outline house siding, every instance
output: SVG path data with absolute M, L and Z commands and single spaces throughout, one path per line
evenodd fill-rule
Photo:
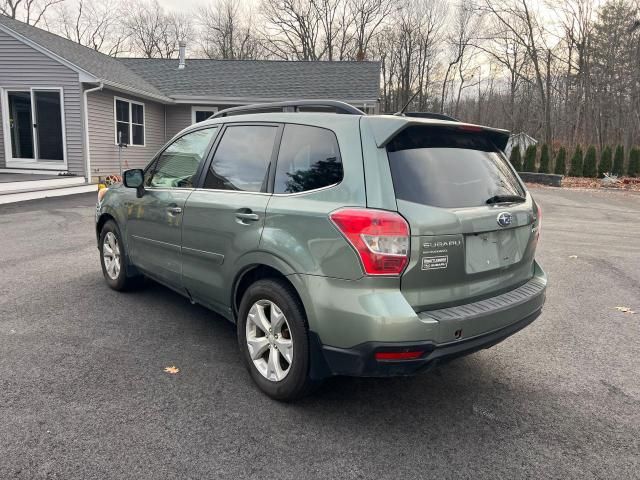
M 122 158 L 123 170 L 134 168 L 144 168 L 165 143 L 165 105 L 122 93 L 106 90 L 89 93 L 87 101 L 88 106 L 89 135 L 91 158 L 91 177 L 102 177 L 119 173 L 118 149 L 115 142 L 114 97 L 136 101 L 144 104 L 145 126 L 145 146 L 129 146 L 122 151 Z
M 195 103 L 193 104 L 188 104 L 170 105 L 166 107 L 167 140 L 171 139 L 176 134 L 192 124 L 192 106 L 203 107 L 208 106 L 201 103 Z M 209 105 L 210 107 L 215 108 L 219 111 L 239 105 Z
M 71 173 L 84 176 L 83 134 L 81 90 L 78 73 L 5 33 L 0 30 L 0 88 L 7 87 L 62 87 L 64 107 L 67 155 L 67 170 Z M 0 127 L 0 168 L 6 167 L 4 130 Z
M 167 139 L 168 140 L 176 134 L 191 124 L 191 105 L 171 105 L 166 107 Z

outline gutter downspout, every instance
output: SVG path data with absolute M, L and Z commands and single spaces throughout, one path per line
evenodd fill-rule
M 86 156 L 85 169 L 87 183 L 91 183 L 91 169 L 90 146 L 89 126 L 88 113 L 88 94 L 93 92 L 100 91 L 104 88 L 103 82 L 100 82 L 99 86 L 90 89 L 84 90 L 83 95 L 84 119 L 85 141 Z

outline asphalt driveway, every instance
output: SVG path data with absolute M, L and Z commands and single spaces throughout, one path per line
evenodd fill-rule
M 335 378 L 311 397 L 294 404 L 280 404 L 259 393 L 241 364 L 232 324 L 154 283 L 137 293 L 119 294 L 108 289 L 101 276 L 93 229 L 94 194 L 0 206 L 0 479 L 23 478 L 89 479 L 246 478 L 302 479 L 307 478 L 608 478 L 640 478 L 640 196 L 628 193 L 535 189 L 544 213 L 539 259 L 551 280 L 544 314 L 529 327 L 494 348 L 464 358 L 418 377 L 382 380 Z M 162 371 L 169 364 L 181 368 L 174 377 Z M 635 315 L 618 311 L 616 305 L 636 309 Z

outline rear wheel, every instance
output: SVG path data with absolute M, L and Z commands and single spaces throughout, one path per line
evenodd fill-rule
M 126 290 L 139 285 L 143 279 L 139 276 L 127 276 L 127 257 L 125 252 L 121 234 L 117 225 L 114 221 L 110 220 L 106 222 L 101 231 L 99 245 L 101 264 L 104 277 L 108 285 L 112 288 L 119 291 Z
M 280 400 L 293 400 L 308 393 L 312 385 L 309 375 L 309 346 L 308 329 L 303 308 L 300 301 L 290 285 L 278 279 L 262 279 L 251 285 L 245 293 L 240 304 L 238 320 L 238 340 L 243 359 L 254 381 L 270 397 Z

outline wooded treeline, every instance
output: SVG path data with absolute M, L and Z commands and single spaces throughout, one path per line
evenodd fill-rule
M 409 110 L 443 112 L 466 121 L 506 128 L 515 132 L 524 131 L 552 147 L 554 155 L 559 146 L 594 145 L 601 151 L 606 145 L 623 145 L 626 152 L 640 141 L 640 0 L 462 0 L 455 2 L 444 0 L 256 0 L 250 9 L 244 1 L 216 0 L 205 2 L 192 11 L 168 11 L 155 0 L 112 1 L 92 0 L 0 0 L 0 12 L 52 31 L 109 55 L 176 58 L 180 39 L 188 41 L 188 56 L 222 59 L 256 59 L 356 61 L 377 59 L 381 65 L 381 110 L 394 113 L 412 98 Z

